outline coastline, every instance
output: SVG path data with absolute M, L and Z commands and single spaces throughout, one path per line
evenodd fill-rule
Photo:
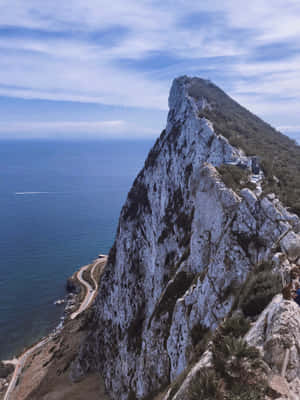
M 4 360 L 2 361 L 4 365 L 14 365 L 14 371 L 4 379 L 0 380 L 0 400 L 7 400 L 11 399 L 11 394 L 19 385 L 19 381 L 27 363 L 31 364 L 33 359 L 35 358 L 36 353 L 40 354 L 47 345 L 59 342 L 60 338 L 69 322 L 75 321 L 80 314 L 84 314 L 84 311 L 90 307 L 97 293 L 98 287 L 97 283 L 94 277 L 96 274 L 96 270 L 98 270 L 97 276 L 100 276 L 105 265 L 106 264 L 107 256 L 103 255 L 99 255 L 99 257 L 91 264 L 80 267 L 68 280 L 72 280 L 74 284 L 79 290 L 72 291 L 67 294 L 64 303 L 64 312 L 58 325 L 47 335 L 42 337 L 26 348 L 17 356 L 11 360 Z M 86 271 L 91 274 L 91 278 L 95 283 L 96 287 L 93 289 L 82 277 L 82 271 Z M 90 290 L 92 295 L 88 295 Z M 41 366 L 45 367 L 45 363 Z M 88 296 L 88 301 L 86 300 Z

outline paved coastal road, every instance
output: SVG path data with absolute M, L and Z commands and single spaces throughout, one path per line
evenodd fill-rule
M 77 277 L 80 282 L 86 287 L 87 291 L 86 295 L 78 310 L 71 315 L 71 319 L 75 318 L 82 312 L 89 307 L 98 289 L 98 284 L 94 276 L 95 270 L 97 266 L 101 263 L 103 263 L 102 269 L 103 269 L 107 260 L 107 256 L 101 256 L 94 264 L 91 270 L 91 277 L 95 285 L 95 289 L 92 288 L 89 283 L 84 280 L 82 276 L 83 272 L 88 269 L 89 265 L 82 267 L 77 273 Z M 48 337 L 43 339 L 34 346 L 30 348 L 17 359 L 9 360 L 3 362 L 6 364 L 14 364 L 15 368 L 13 375 L 10 382 L 3 400 L 9 400 L 11 392 L 13 391 L 21 374 L 22 370 L 29 355 L 47 343 L 52 337 Z
M 103 256 L 97 260 L 94 264 L 91 270 L 91 277 L 94 283 L 95 287 L 95 289 L 92 288 L 90 284 L 86 281 L 84 280 L 82 275 L 84 271 L 86 271 L 89 267 L 89 265 L 86 266 L 81 268 L 77 273 L 77 278 L 86 288 L 86 295 L 78 310 L 71 314 L 71 319 L 75 319 L 81 312 L 88 308 L 93 300 L 95 295 L 98 290 L 98 283 L 95 278 L 94 275 L 95 270 L 97 266 L 101 263 L 103 263 L 103 267 L 105 265 L 107 258 L 107 256 Z

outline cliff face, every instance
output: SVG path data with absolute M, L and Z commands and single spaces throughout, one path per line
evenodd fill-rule
M 227 139 L 215 133 L 213 123 L 203 116 L 203 110 L 214 110 L 217 88 L 209 82 L 196 78 L 181 77 L 174 81 L 169 98 L 169 112 L 167 126 L 149 154 L 144 167 L 136 179 L 122 210 L 115 242 L 110 252 L 109 259 L 100 283 L 99 294 L 95 303 L 93 326 L 73 369 L 73 377 L 77 378 L 90 370 L 102 371 L 108 391 L 114 399 L 139 399 L 153 394 L 171 381 L 186 368 L 195 347 L 194 333 L 208 328 L 214 330 L 231 309 L 237 292 L 246 279 L 250 270 L 264 261 L 273 262 L 275 268 L 289 270 L 300 256 L 299 221 L 297 216 L 286 211 L 273 195 L 257 197 L 261 190 L 252 191 L 245 187 L 235 192 L 224 184 L 221 176 L 215 167 L 225 164 L 246 166 L 251 167 L 252 160 L 244 155 L 242 151 L 230 145 Z

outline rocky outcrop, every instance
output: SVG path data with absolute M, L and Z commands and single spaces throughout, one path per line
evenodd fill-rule
M 10 364 L 4 364 L 4 363 L 0 361 L 0 378 L 7 378 L 14 370 L 14 366 Z
M 7 388 L 9 384 L 10 375 L 12 374 L 14 370 L 14 366 L 12 364 L 4 363 L 1 360 L 0 363 L 0 399 L 1 397 Z
M 102 371 L 108 391 L 114 399 L 139 399 L 150 396 L 173 380 L 186 368 L 194 348 L 193 332 L 200 328 L 214 330 L 231 309 L 238 289 L 245 281 L 250 270 L 265 261 L 273 261 L 277 268 L 291 269 L 295 260 L 299 257 L 298 217 L 287 212 L 274 196 L 258 197 L 246 187 L 237 193 L 225 186 L 216 168 L 223 164 L 244 162 L 248 159 L 241 150 L 231 146 L 227 139 L 214 131 L 213 123 L 200 115 L 204 108 L 213 108 L 213 103 L 203 93 L 208 94 L 212 83 L 195 78 L 180 77 L 174 81 L 169 98 L 169 111 L 167 127 L 150 152 L 143 169 L 135 180 L 121 213 L 116 239 L 110 252 L 108 261 L 99 286 L 99 292 L 94 309 L 93 327 L 73 367 L 73 379 L 78 379 L 88 371 L 97 370 Z
M 78 294 L 80 292 L 81 288 L 79 283 L 74 277 L 70 277 L 69 279 L 68 277 L 66 284 L 66 288 L 67 292 L 75 294 Z
M 260 349 L 264 359 L 271 369 L 274 375 L 271 379 L 271 387 L 277 386 L 277 392 L 282 395 L 282 398 L 295 400 L 299 398 L 300 380 L 300 309 L 298 304 L 293 301 L 289 301 L 283 300 L 281 295 L 277 295 L 260 316 L 247 335 L 246 338 L 249 344 L 256 346 Z

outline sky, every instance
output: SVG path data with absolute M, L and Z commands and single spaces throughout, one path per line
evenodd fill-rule
M 173 78 L 182 75 L 197 76 L 211 80 L 239 102 L 277 128 L 300 142 L 300 0 L 253 0 L 247 3 L 236 0 L 166 0 L 162 1 L 154 0 L 0 0 L 0 139 L 47 138 L 93 139 L 146 138 L 155 138 L 165 126 L 168 107 L 168 94 Z

